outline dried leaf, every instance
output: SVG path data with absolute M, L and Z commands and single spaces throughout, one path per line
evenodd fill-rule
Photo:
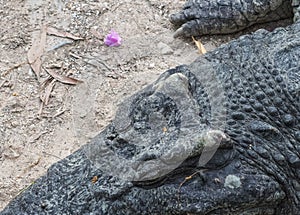
M 48 27 L 47 29 L 47 33 L 50 35 L 54 35 L 60 37 L 67 38 L 75 40 L 82 40 L 85 38 L 79 37 L 78 37 L 70 33 L 62 31 L 60 31 L 52 27 Z
M 46 105 L 48 105 L 50 96 L 52 91 L 53 91 L 53 89 L 55 85 L 56 79 L 54 79 L 50 78 L 53 80 L 48 79 L 44 85 L 48 85 L 45 87 L 44 88 L 44 93 L 40 95 L 40 98 L 42 102 Z
M 41 66 L 42 62 L 40 58 L 43 55 L 46 43 L 46 31 L 47 27 L 45 25 L 41 27 L 40 37 L 38 41 L 33 41 L 33 43 L 27 54 L 28 61 L 32 69 L 36 75 L 39 80 L 41 70 Z
M 98 176 L 94 176 L 92 179 L 92 183 L 95 184 L 98 180 Z
M 164 129 L 162 129 L 164 133 L 165 133 L 169 130 L 165 127 L 162 128 Z
M 41 69 L 42 62 L 40 58 L 38 58 L 32 63 L 30 63 L 31 68 L 34 72 L 39 80 L 40 77 Z
M 82 81 L 81 81 L 77 79 L 69 77 L 62 75 L 61 75 L 57 73 L 52 69 L 46 69 L 44 68 L 47 73 L 55 79 L 60 82 L 67 84 L 75 85 L 84 82 Z
M 198 48 L 200 54 L 205 54 L 207 52 L 203 45 L 200 41 L 199 39 L 198 41 L 196 40 L 195 39 L 192 35 L 192 38 Z

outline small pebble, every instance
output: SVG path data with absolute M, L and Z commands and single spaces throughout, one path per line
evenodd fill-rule
M 160 42 L 159 42 L 157 46 L 158 49 L 160 50 L 161 54 L 165 55 L 169 55 L 173 54 L 173 51 L 171 47 L 164 43 Z

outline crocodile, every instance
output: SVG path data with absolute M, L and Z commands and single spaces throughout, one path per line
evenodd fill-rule
M 90 142 L 72 154 L 51 166 L 45 175 L 38 179 L 29 187 L 14 198 L 0 214 L 121 214 L 271 214 L 290 215 L 300 214 L 300 70 L 300 21 L 285 28 L 278 28 L 271 32 L 261 29 L 250 35 L 245 35 L 201 56 L 189 65 L 182 65 L 164 72 L 156 81 L 127 99 L 121 104 L 113 121 Z

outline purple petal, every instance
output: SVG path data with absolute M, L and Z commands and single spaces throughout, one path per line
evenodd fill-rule
M 111 34 L 109 34 L 105 37 L 104 42 L 107 46 L 120 46 L 121 44 L 122 39 L 121 38 L 118 34 L 118 33 L 113 30 L 109 33 Z

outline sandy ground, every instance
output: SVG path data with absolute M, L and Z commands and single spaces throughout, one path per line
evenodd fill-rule
M 120 102 L 124 99 L 153 81 L 164 71 L 177 65 L 191 63 L 198 55 L 198 51 L 191 39 L 173 39 L 174 30 L 168 19 L 169 14 L 179 11 L 185 1 L 178 0 L 123 0 L 119 1 L 107 0 L 85 0 L 81 1 L 65 0 L 0 0 L 1 5 L 0 12 L 0 151 L 0 212 L 9 201 L 46 172 L 50 165 L 67 156 L 85 144 L 111 121 Z M 47 106 L 42 104 L 40 97 L 45 94 L 45 87 L 51 79 L 46 71 L 42 69 L 39 80 L 27 62 L 27 53 L 40 36 L 44 24 L 83 38 L 83 40 L 75 41 L 66 38 L 48 35 L 41 60 L 44 68 L 54 67 L 57 73 L 68 75 L 84 82 L 76 85 L 70 85 L 56 81 L 52 81 L 53 86 Z M 207 37 L 201 38 L 208 51 L 241 34 L 236 35 Z M 108 47 L 103 44 L 104 38 L 112 29 L 119 33 L 123 40 L 121 47 Z

